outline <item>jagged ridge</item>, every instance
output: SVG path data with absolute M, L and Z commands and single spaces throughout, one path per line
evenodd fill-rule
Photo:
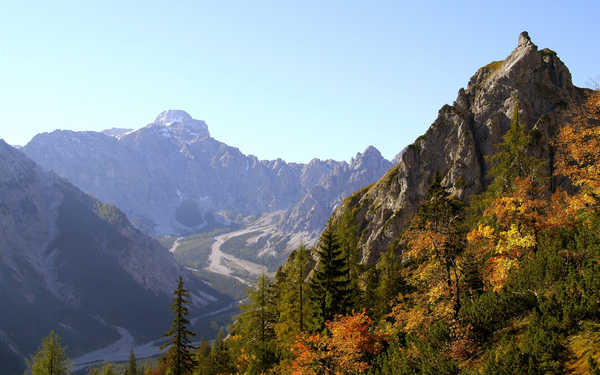
M 552 164 L 552 137 L 568 117 L 569 110 L 582 104 L 586 95 L 586 90 L 574 86 L 568 69 L 555 53 L 548 49 L 539 50 L 525 31 L 519 37 L 518 46 L 505 60 L 490 64 L 478 70 L 470 80 L 466 89 L 460 89 L 456 100 L 452 106 L 446 105 L 441 108 L 436 119 L 426 133 L 409 146 L 403 154 L 399 163 L 374 184 L 348 197 L 332 216 L 337 219 L 347 210 L 352 210 L 355 221 L 360 230 L 359 245 L 365 262 L 374 262 L 379 253 L 389 245 L 401 232 L 423 197 L 436 172 L 442 175 L 444 184 L 452 187 L 456 196 L 464 200 L 473 194 L 481 192 L 486 185 L 485 174 L 488 168 L 486 157 L 494 152 L 494 145 L 498 144 L 510 125 L 510 117 L 517 102 L 523 122 L 537 130 L 537 155 Z

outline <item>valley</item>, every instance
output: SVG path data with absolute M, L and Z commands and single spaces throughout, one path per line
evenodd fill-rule
M 388 126 L 379 135 L 395 145 L 396 156 L 388 160 L 372 145 L 347 160 L 307 158 L 301 163 L 277 158 L 262 160 L 214 137 L 220 133 L 182 109 L 166 109 L 145 124 L 123 123 L 128 117 L 110 119 L 102 131 L 60 130 L 40 132 L 21 148 L 0 140 L 0 355 L 1 374 L 67 375 L 71 372 L 93 375 L 312 375 L 415 375 L 600 374 L 600 90 L 576 86 L 566 63 L 553 49 L 539 48 L 523 30 L 503 56 L 478 63 L 451 103 L 441 105 L 429 127 L 410 144 Z M 257 133 L 266 146 L 270 138 L 258 119 L 247 120 L 254 93 L 245 96 L 240 108 L 215 111 L 213 98 L 235 96 L 231 90 L 204 95 L 206 114 L 222 113 L 225 123 L 241 134 Z M 312 89 L 296 99 L 315 106 L 315 121 L 329 118 L 326 110 L 350 87 L 351 76 L 335 63 L 329 104 Z M 330 133 L 324 128 L 298 147 L 339 147 L 352 138 L 364 139 L 380 116 L 364 117 L 361 128 Z M 342 105 L 348 123 L 362 111 L 361 105 L 376 89 Z M 389 100 L 405 111 L 414 109 L 405 95 L 380 86 Z M 261 102 L 265 114 L 289 112 L 289 123 L 302 113 Z M 312 65 L 326 72 L 326 47 L 319 50 Z M 174 77 L 149 81 L 159 94 Z M 283 69 L 290 64 L 273 55 L 270 70 Z M 213 65 L 196 65 L 193 74 L 212 71 Z M 408 82 L 417 71 L 393 71 Z M 356 63 L 376 71 L 373 57 Z M 371 82 L 394 82 L 384 71 Z M 266 95 L 260 78 L 250 86 Z M 305 71 L 303 86 L 316 85 Z M 448 54 L 459 46 L 447 46 L 436 53 Z M 294 51 L 302 52 L 302 43 L 288 43 Z M 236 50 L 251 62 L 251 52 Z M 178 68 L 185 69 L 187 59 L 180 59 Z

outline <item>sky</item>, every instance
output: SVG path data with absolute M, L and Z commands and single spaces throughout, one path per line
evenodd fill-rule
M 111 127 L 137 128 L 147 125 L 164 109 L 183 109 L 197 119 L 206 120 L 212 137 L 262 159 L 282 158 L 294 162 L 307 162 L 313 158 L 347 160 L 370 145 L 377 147 L 388 160 L 426 131 L 442 105 L 451 104 L 476 70 L 492 61 L 503 59 L 516 47 L 519 33 L 526 29 L 536 45 L 553 49 L 570 69 L 575 85 L 588 87 L 600 77 L 600 52 L 599 1 L 466 1 L 462 2 L 346 1 L 107 1 L 1 2 L 0 9 L 0 137 L 12 145 L 24 145 L 37 133 L 63 129 L 99 131 Z

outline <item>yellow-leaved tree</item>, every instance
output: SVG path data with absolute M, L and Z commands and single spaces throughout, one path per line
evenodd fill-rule
M 463 207 L 461 202 L 453 198 L 447 189 L 442 184 L 440 175 L 436 174 L 424 201 L 413 218 L 409 227 L 403 236 L 406 243 L 406 249 L 403 255 L 415 267 L 406 281 L 417 291 L 409 296 L 400 296 L 397 305 L 393 307 L 392 315 L 398 323 L 404 326 L 404 330 L 410 331 L 426 321 L 434 319 L 456 318 L 460 307 L 460 301 L 458 257 L 464 249 L 465 239 L 463 228 Z

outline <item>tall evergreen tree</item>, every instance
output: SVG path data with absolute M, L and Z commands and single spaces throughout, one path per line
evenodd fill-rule
M 346 303 L 348 311 L 357 308 L 360 304 L 360 299 L 361 291 L 359 285 L 359 281 L 361 274 L 364 270 L 360 263 L 358 247 L 358 239 L 357 237 L 358 229 L 354 222 L 354 216 L 351 210 L 345 210 L 342 216 L 337 223 L 335 233 L 340 247 L 344 256 L 347 267 L 346 272 L 346 277 L 349 289 L 348 296 Z
M 128 361 L 128 367 L 126 373 L 128 375 L 136 375 L 138 374 L 137 367 L 137 363 L 135 355 L 133 351 L 133 349 L 131 349 Z
M 285 279 L 280 287 L 283 291 L 279 301 L 280 321 L 287 321 L 292 327 L 291 331 L 297 333 L 305 331 L 310 313 L 309 293 L 305 279 L 308 275 L 308 260 L 309 253 L 305 246 L 302 245 L 290 255 L 291 260 L 290 265 L 286 272 Z
M 495 195 L 499 195 L 512 191 L 515 178 L 526 178 L 528 177 L 542 180 L 546 173 L 546 168 L 545 163 L 538 158 L 532 155 L 529 150 L 532 145 L 532 136 L 520 119 L 520 110 L 517 103 L 514 108 L 510 127 L 503 137 L 503 141 L 496 146 L 497 152 L 490 157 L 491 167 L 489 173 L 493 180 L 488 190 Z
M 28 372 L 32 375 L 64 375 L 69 374 L 71 365 L 70 362 L 65 353 L 65 349 L 61 344 L 60 337 L 51 330 L 50 335 L 43 339 L 40 349 L 36 353 L 31 360 L 27 361 Z
M 317 264 L 310 282 L 311 296 L 313 311 L 313 328 L 319 330 L 323 328 L 325 322 L 331 320 L 338 314 L 342 314 L 347 312 L 349 292 L 349 282 L 347 278 L 348 267 L 345 256 L 339 245 L 335 234 L 330 226 L 325 231 L 322 236 L 320 245 L 317 250 L 318 258 Z
M 224 334 L 222 329 L 220 329 L 214 342 L 210 355 L 211 361 L 212 370 L 211 374 L 227 374 L 232 373 L 236 370 L 233 365 L 233 360 L 227 343 L 223 340 Z
M 408 241 L 407 257 L 422 263 L 423 271 L 427 269 L 427 265 L 434 265 L 442 270 L 443 274 L 440 278 L 446 285 L 444 289 L 449 294 L 453 304 L 454 315 L 457 316 L 460 306 L 459 270 L 457 260 L 464 249 L 466 238 L 463 222 L 464 218 L 462 202 L 454 199 L 442 184 L 441 176 L 436 172 L 434 179 L 427 192 L 426 198 L 417 211 L 405 236 Z
M 102 369 L 100 375 L 117 375 L 115 370 L 114 369 L 112 364 L 110 363 L 106 363 Z
M 396 254 L 396 250 L 394 246 L 390 246 L 380 257 L 376 265 L 378 280 L 374 295 L 373 307 L 374 317 L 379 318 L 389 311 L 390 307 L 390 302 L 402 291 L 405 286 L 401 275 L 401 258 Z
M 197 366 L 196 367 L 193 374 L 196 375 L 211 375 L 212 373 L 211 352 L 211 347 L 209 342 L 204 338 L 203 338 L 197 350 L 196 355 Z
M 265 275 L 261 275 L 258 280 L 256 290 L 249 289 L 248 293 L 250 301 L 248 305 L 241 307 L 242 313 L 239 317 L 234 331 L 244 337 L 246 350 L 256 358 L 256 363 L 252 364 L 259 373 L 265 371 L 275 360 L 275 331 L 274 327 L 277 320 L 277 312 L 274 297 L 274 288 L 272 284 Z
M 298 335 L 310 326 L 311 310 L 308 284 L 306 281 L 309 269 L 309 253 L 303 244 L 297 249 L 290 254 L 289 262 L 277 272 L 275 288 L 280 290 L 277 300 L 278 319 L 275 325 L 275 331 L 279 357 L 283 359 L 287 358 L 291 358 L 293 349 Z
M 188 291 L 184 288 L 182 276 L 178 277 L 178 285 L 174 293 L 174 298 L 172 306 L 170 310 L 174 313 L 174 319 L 169 331 L 162 336 L 169 337 L 169 341 L 161 346 L 161 349 L 169 347 L 167 354 L 169 368 L 173 375 L 180 375 L 189 374 L 195 368 L 196 362 L 193 353 L 194 348 L 191 342 L 191 338 L 196 335 L 186 327 L 191 323 L 185 317 L 190 313 L 187 307 L 189 295 Z

